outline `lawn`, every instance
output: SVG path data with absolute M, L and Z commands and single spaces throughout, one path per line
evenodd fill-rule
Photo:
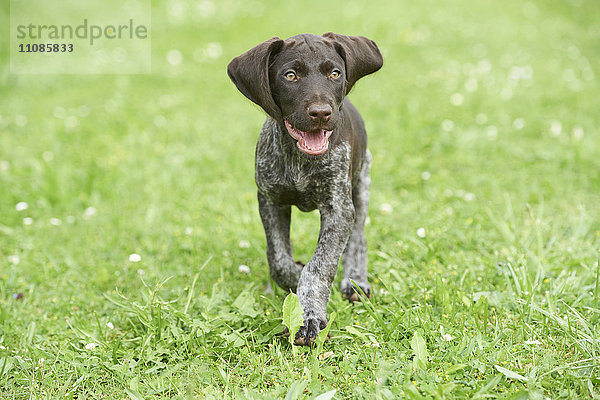
M 518 398 L 547 399 L 600 398 L 600 83 L 600 22 L 596 0 L 487 2 L 468 0 L 306 2 L 153 0 L 151 75 L 14 75 L 9 72 L 8 32 L 0 38 L 0 398 L 5 399 L 140 399 L 171 398 L 323 399 Z M 320 348 L 292 348 L 281 334 L 284 291 L 264 292 L 269 278 L 254 181 L 254 147 L 265 115 L 238 92 L 225 74 L 227 61 L 269 37 L 329 31 L 367 36 L 377 42 L 384 56 L 384 69 L 360 81 L 350 95 L 366 122 L 373 159 L 370 216 L 367 227 L 369 273 L 375 296 L 367 303 L 349 304 L 339 293 L 340 270 L 329 302 L 332 338 Z M 319 216 L 293 211 L 292 236 L 297 260 L 309 261 L 316 243 Z M 0 24 L 9 26 L 8 1 L 0 5 Z

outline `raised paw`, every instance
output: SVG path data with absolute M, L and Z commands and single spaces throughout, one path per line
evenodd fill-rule
M 307 346 L 311 346 L 315 340 L 321 329 L 324 329 L 326 325 L 326 321 L 320 321 L 315 318 L 309 318 L 304 321 L 304 324 L 297 333 L 295 337 L 294 344 L 297 345 Z

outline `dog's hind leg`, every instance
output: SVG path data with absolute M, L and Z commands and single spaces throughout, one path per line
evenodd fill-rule
M 341 291 L 344 297 L 352 301 L 358 301 L 359 295 L 351 282 L 353 281 L 361 288 L 368 297 L 370 297 L 370 285 L 367 279 L 367 256 L 366 239 L 364 231 L 364 226 L 368 211 L 370 180 L 370 168 L 372 156 L 368 150 L 357 182 L 353 189 L 352 195 L 356 216 L 351 234 L 343 254 L 343 258 L 342 262 L 344 270 L 344 276 L 341 286 Z

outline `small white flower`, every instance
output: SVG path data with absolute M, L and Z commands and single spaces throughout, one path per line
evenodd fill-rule
M 505 101 L 512 99 L 513 95 L 513 91 L 511 88 L 507 87 L 506 87 L 502 89 L 500 93 L 500 98 Z
M 118 105 L 116 101 L 113 99 L 109 99 L 104 103 L 104 107 L 106 111 L 110 113 L 114 112 L 118 109 Z
M 90 351 L 94 351 L 96 347 L 97 346 L 93 343 L 88 343 L 85 347 L 86 349 Z
M 55 117 L 61 119 L 65 118 L 67 113 L 66 114 L 66 110 L 62 107 L 60 106 L 56 106 L 53 111 L 54 118 Z
M 487 135 L 490 140 L 494 140 L 497 138 L 498 134 L 498 129 L 496 126 L 492 125 L 491 125 L 486 128 Z
M 380 206 L 380 212 L 384 214 L 389 214 L 393 212 L 393 207 L 391 204 L 387 203 L 382 203 Z
M 529 340 L 525 341 L 525 344 L 532 345 L 540 345 L 541 343 L 540 341 L 536 340 Z
M 43 161 L 49 162 L 53 161 L 54 157 L 54 154 L 52 152 L 48 151 L 47 151 L 42 154 Z
M 212 42 L 207 44 L 206 48 L 204 50 L 204 54 L 206 58 L 211 59 L 215 59 L 219 58 L 222 54 L 222 46 L 220 43 L 216 42 Z
M 522 72 L 522 71 L 521 67 L 517 66 L 513 66 L 510 68 L 509 75 L 510 79 L 514 80 L 518 80 L 521 78 Z
M 137 262 L 141 261 L 141 257 L 140 255 L 136 253 L 132 253 L 131 255 L 130 253 L 129 260 L 131 262 Z
M 421 238 L 425 238 L 426 236 L 426 232 L 425 228 L 421 227 L 422 228 L 418 228 L 416 232 L 417 236 Z
M 240 248 L 249 248 L 250 246 L 250 242 L 247 240 L 240 240 L 238 244 Z
M 183 60 L 183 56 L 181 52 L 176 49 L 172 49 L 167 52 L 166 56 L 167 60 L 170 65 L 175 66 L 180 65 Z
M 369 344 L 371 347 L 378 348 L 380 347 L 380 345 L 377 341 L 373 341 L 375 342 L 372 342 Z
M 459 106 L 463 104 L 464 102 L 464 96 L 460 93 L 455 93 L 451 95 L 450 99 L 450 103 L 455 106 Z
M 44 358 L 40 358 L 39 361 L 40 366 L 42 366 L 45 360 Z
M 27 209 L 28 209 L 28 203 L 24 202 L 20 202 L 15 205 L 16 212 L 17 211 L 23 211 Z
M 190 227 L 186 227 L 185 230 L 185 235 L 189 236 L 192 235 L 193 231 L 194 230 Z
M 68 130 L 73 130 L 79 126 L 79 121 L 77 117 L 72 115 L 67 117 L 66 117 L 64 121 L 65 128 Z
M 478 86 L 478 80 L 472 77 L 466 80 L 464 85 L 466 90 L 469 92 L 473 92 L 477 90 Z
M 0 345 L 0 350 L 6 350 L 6 347 L 2 345 Z
M 155 126 L 159 127 L 160 128 L 165 127 L 168 123 L 168 122 L 167 118 L 162 115 L 158 114 L 159 115 L 156 115 L 153 122 L 154 122 Z
M 441 126 L 443 130 L 447 132 L 451 131 L 454 127 L 454 122 L 451 120 L 447 120 L 442 121 Z
M 479 61 L 477 65 L 477 71 L 481 74 L 486 74 L 490 72 L 492 68 L 492 67 L 491 63 L 487 60 L 484 59 L 484 60 Z
M 51 218 L 49 221 L 51 225 L 56 226 L 58 226 L 62 225 L 62 221 L 60 219 L 56 218 Z
M 17 114 L 15 117 L 15 124 L 20 127 L 24 127 L 27 123 L 28 120 L 26 116 L 21 114 Z
M 213 1 L 205 0 L 207 1 L 202 1 L 198 2 L 195 8 L 196 8 L 196 13 L 202 18 L 208 18 L 215 14 L 216 8 L 215 4 Z
M 250 267 L 242 264 L 238 266 L 238 270 L 240 273 L 244 273 L 249 274 L 250 272 Z
M 520 130 L 524 128 L 525 124 L 525 122 L 524 118 L 518 118 L 514 120 L 512 125 L 515 130 Z
M 426 181 L 427 180 L 429 180 L 431 176 L 431 173 L 429 171 L 425 171 L 421 174 L 421 178 Z
M 83 105 L 79 107 L 78 107 L 77 111 L 80 117 L 85 117 L 89 115 L 90 113 L 90 109 L 87 105 Z
M 443 335 L 442 338 L 445 341 L 451 341 L 455 338 L 454 337 L 447 333 Z
M 33 219 L 29 217 L 25 217 L 23 220 L 23 224 L 26 225 L 32 225 L 33 223 Z
M 112 322 L 109 322 L 106 324 L 107 328 L 112 329 L 110 330 L 114 329 L 114 326 Z
M 87 208 L 86 208 L 83 214 L 83 218 L 87 219 L 95 215 L 97 211 L 95 207 L 91 206 Z
M 479 113 L 475 118 L 476 123 L 480 125 L 487 123 L 488 119 L 487 115 L 483 113 Z
M 470 202 L 474 200 L 475 196 L 473 193 L 465 193 L 465 194 L 463 198 L 465 201 Z
M 580 140 L 584 138 L 584 132 L 583 128 L 579 127 L 575 127 L 573 130 L 573 135 L 575 139 Z
M 553 137 L 554 136 L 555 137 L 560 135 L 562 131 L 562 126 L 561 122 L 557 121 L 553 121 L 551 124 L 550 130 Z
M 14 265 L 18 265 L 20 262 L 20 257 L 17 255 L 12 255 L 8 256 L 8 261 Z

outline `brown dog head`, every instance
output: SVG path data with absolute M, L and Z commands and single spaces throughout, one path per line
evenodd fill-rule
M 343 99 L 359 79 L 380 69 L 383 63 L 382 56 L 377 46 L 372 40 L 359 36 L 347 36 L 329 32 L 323 35 L 303 34 L 284 40 L 274 37 L 260 44 L 232 60 L 228 66 L 228 75 L 237 87 L 245 96 L 265 110 L 272 118 L 285 125 L 289 134 L 298 141 L 298 147 L 305 153 L 314 155 L 324 153 L 327 149 L 329 137 L 340 122 Z

